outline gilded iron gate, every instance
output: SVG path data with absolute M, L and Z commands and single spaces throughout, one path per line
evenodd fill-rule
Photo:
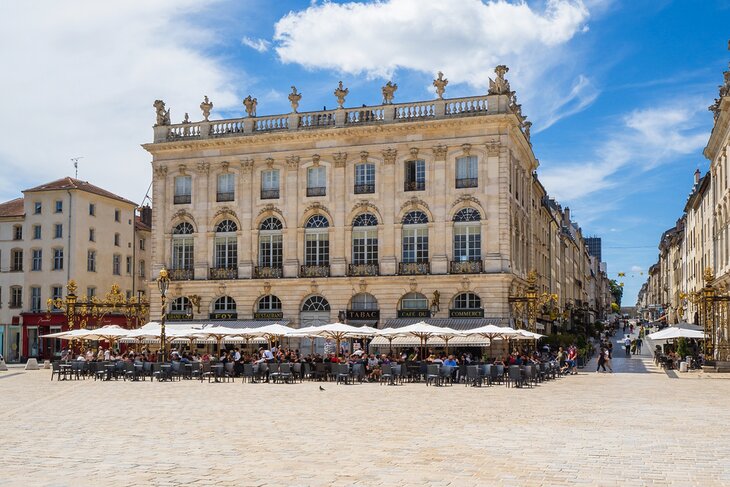
M 706 339 L 704 350 L 706 360 L 730 361 L 730 328 L 729 324 L 730 314 L 730 295 L 724 286 L 714 286 L 710 283 L 715 279 L 711 268 L 707 268 L 704 273 L 705 286 L 698 292 L 694 292 L 687 296 L 692 302 L 697 304 L 699 308 L 699 321 L 704 330 Z

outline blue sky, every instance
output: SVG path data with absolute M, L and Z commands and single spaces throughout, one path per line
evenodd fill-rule
M 6 68 L 0 79 L 5 114 L 0 121 L 1 200 L 16 198 L 20 189 L 73 173 L 71 158 L 81 156 L 79 177 L 140 202 L 151 179 L 148 155 L 139 145 L 151 140 L 155 98 L 165 99 L 175 123 L 188 111 L 193 121 L 200 118 L 199 104 L 205 94 L 214 102 L 213 118 L 242 115 L 241 99 L 250 94 L 258 98 L 258 115 L 289 112 L 286 96 L 294 84 L 303 95 L 300 111 L 336 106 L 332 92 L 340 79 L 350 89 L 347 106 L 380 103 L 380 88 L 389 78 L 398 84 L 396 102 L 433 98 L 431 80 L 439 69 L 449 80 L 446 97 L 484 94 L 495 64 L 509 65 L 508 78 L 533 125 L 533 149 L 541 163 L 540 176 L 549 192 L 570 209 L 586 234 L 603 236 L 604 256 L 612 276 L 625 271 L 625 303 L 633 304 L 647 268 L 656 260 L 658 237 L 680 217 L 696 167 L 704 172 L 708 164 L 701 154 L 713 123 L 709 107 L 730 59 L 728 51 L 730 0 L 673 1 L 549 0 L 524 2 L 464 0 L 383 0 L 379 2 L 264 1 L 258 0 L 201 2 L 197 0 L 47 2 L 7 2 L 0 7 L 0 64 Z

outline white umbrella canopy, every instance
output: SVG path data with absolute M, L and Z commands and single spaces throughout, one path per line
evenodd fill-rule
M 273 324 L 264 326 L 263 327 L 246 329 L 250 331 L 250 336 L 259 336 L 263 337 L 270 336 L 294 336 L 297 330 L 293 328 L 279 324 L 278 322 Z
M 40 336 L 40 338 L 58 338 L 67 340 L 78 339 L 82 339 L 83 337 L 89 330 L 83 329 L 77 329 L 73 330 L 70 330 L 48 334 Z
M 647 335 L 648 338 L 654 341 L 675 339 L 679 338 L 706 339 L 705 333 L 702 331 L 691 329 L 675 327 L 669 327 L 657 332 Z
M 96 329 L 76 330 L 77 331 L 85 331 L 86 333 L 80 334 L 77 338 L 88 340 L 106 340 L 111 342 L 128 336 L 128 335 L 132 330 L 125 329 L 118 325 L 107 325 Z
M 510 327 L 501 327 L 491 324 L 464 331 L 464 335 L 479 335 L 491 339 L 511 338 L 512 337 L 520 334 L 520 332 Z
M 448 342 L 452 337 L 465 336 L 465 333 L 451 328 L 435 326 L 422 321 L 417 323 L 398 328 L 394 328 L 379 330 L 378 336 L 392 337 L 412 335 L 419 338 L 422 344 L 427 343 L 430 338 L 437 337 L 444 340 L 448 350 Z
M 522 329 L 515 330 L 518 334 L 509 338 L 520 340 L 526 340 L 528 339 L 533 340 L 537 340 L 545 336 L 537 333 Z

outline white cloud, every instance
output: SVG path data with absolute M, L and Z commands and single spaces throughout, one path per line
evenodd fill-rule
M 289 13 L 276 23 L 274 39 L 278 56 L 284 63 L 296 63 L 311 69 L 332 69 L 353 75 L 365 75 L 369 77 L 390 78 L 401 68 L 432 74 L 442 70 L 452 83 L 467 83 L 484 93 L 495 65 L 509 64 L 512 87 L 517 90 L 526 112 L 535 122 L 535 132 L 545 128 L 565 116 L 584 109 L 596 98 L 598 91 L 587 77 L 573 71 L 578 52 L 567 52 L 568 42 L 585 30 L 589 12 L 581 0 L 547 0 L 542 11 L 523 2 L 510 3 L 505 0 L 445 2 L 438 0 L 386 0 L 373 3 L 317 4 L 301 11 Z
M 548 192 L 564 202 L 574 202 L 602 190 L 623 185 L 624 193 L 635 185 L 628 184 L 630 179 L 660 165 L 674 162 L 677 158 L 698 152 L 705 145 L 709 135 L 704 128 L 699 128 L 700 115 L 704 115 L 706 111 L 701 100 L 684 100 L 682 104 L 673 104 L 633 111 L 622 119 L 619 126 L 605 131 L 611 135 L 597 143 L 595 154 L 589 160 L 552 165 L 548 161 L 542 166 L 540 178 Z
M 43 2 L 17 2 L 4 6 L 0 18 L 0 41 L 6 48 L 0 50 L 0 65 L 4 67 L 0 82 L 5 115 L 0 120 L 4 143 L 0 145 L 0 163 L 5 181 L 0 190 L 0 197 L 7 199 L 17 196 L 20 189 L 74 173 L 70 157 L 82 156 L 78 176 L 136 201 L 141 199 L 151 179 L 150 156 L 138 145 L 151 141 L 155 116 L 152 104 L 155 99 L 164 99 L 171 110 L 173 121 L 180 121 L 187 110 L 193 120 L 202 119 L 198 105 L 205 94 L 215 103 L 214 111 L 238 106 L 240 101 L 226 81 L 235 78 L 204 50 L 216 41 L 211 32 L 189 22 L 201 8 L 197 0 L 128 1 L 48 1 Z
M 264 39 L 259 38 L 255 39 L 246 36 L 241 39 L 241 43 L 261 53 L 268 51 L 270 46 L 270 42 Z
M 634 273 L 638 273 L 643 272 L 643 267 L 637 265 L 633 265 L 630 269 L 631 272 Z

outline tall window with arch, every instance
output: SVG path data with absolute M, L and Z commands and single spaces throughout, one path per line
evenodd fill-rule
M 281 277 L 281 270 L 283 266 L 283 226 L 280 220 L 275 217 L 267 217 L 261 224 L 259 228 L 259 249 L 257 277 Z
M 170 313 L 176 315 L 192 315 L 192 305 L 188 297 L 182 296 L 174 299 L 170 304 Z
M 354 194 L 366 194 L 375 193 L 375 166 L 373 163 L 366 162 L 355 165 L 355 179 Z
M 282 315 L 282 302 L 276 295 L 265 295 L 258 300 L 254 317 L 258 319 L 279 319 Z
M 429 303 L 425 295 L 417 292 L 410 292 L 402 296 L 399 304 L 398 315 L 400 317 L 426 317 L 430 316 Z
M 428 263 L 429 257 L 428 216 L 421 211 L 411 211 L 404 216 L 402 222 L 402 262 L 407 263 Z
M 467 207 L 457 212 L 453 219 L 454 223 L 453 232 L 453 253 L 452 272 L 459 273 L 466 273 L 481 272 L 481 216 L 478 210 Z
M 236 311 L 236 302 L 232 297 L 228 296 L 222 296 L 215 301 L 213 305 L 213 313 L 230 313 Z
M 194 247 L 194 240 L 193 236 L 194 230 L 192 224 L 183 221 L 174 227 L 172 233 L 172 259 L 171 266 L 172 270 L 184 270 L 189 271 L 193 269 Z
M 375 310 L 379 309 L 377 299 L 371 294 L 362 292 L 353 296 L 351 300 L 351 306 L 350 304 L 352 310 Z
M 378 264 L 378 228 L 377 230 L 378 221 L 376 217 L 370 213 L 363 213 L 354 218 L 352 226 L 352 263 L 355 265 L 374 264 Z
M 455 318 L 468 318 L 483 317 L 483 312 L 481 298 L 476 294 L 472 292 L 464 292 L 456 295 L 453 299 L 450 311 L 450 317 Z
M 329 311 L 331 310 L 329 302 L 325 298 L 321 296 L 311 296 L 305 300 L 302 306 L 301 310 L 306 312 L 307 311 Z
M 238 229 L 234 221 L 228 219 L 220 222 L 216 227 L 215 246 L 214 267 L 219 268 L 232 269 L 237 267 L 237 237 L 236 233 Z
M 308 219 L 305 225 L 305 265 L 329 265 L 329 222 L 327 218 L 321 215 L 315 215 Z

